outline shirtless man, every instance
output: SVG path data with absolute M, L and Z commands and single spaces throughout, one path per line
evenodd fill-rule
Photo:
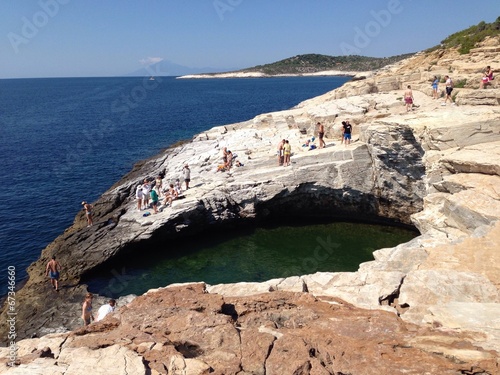
M 56 257 L 54 255 L 51 260 L 47 263 L 46 270 L 46 276 L 50 276 L 50 280 L 53 288 L 57 291 L 59 291 L 58 286 L 59 273 L 61 269 L 60 263 L 56 261 Z
M 319 144 L 319 149 L 326 147 L 326 145 L 323 139 L 325 133 L 324 126 L 322 123 L 318 122 L 317 125 L 319 126 L 318 130 Z
M 93 215 L 92 211 L 93 207 L 92 205 L 84 201 L 82 203 L 87 219 L 88 223 L 87 227 L 89 227 L 93 225 L 93 219 L 92 215 Z
M 283 139 L 278 145 L 277 152 L 278 160 L 278 164 L 279 166 L 283 165 L 284 161 L 284 158 L 283 147 L 285 143 L 285 139 Z
M 409 86 L 408 84 L 407 89 L 404 94 L 404 99 L 406 106 L 407 113 L 408 112 L 412 110 L 413 110 L 413 101 L 414 101 L 412 92 L 410 84 Z

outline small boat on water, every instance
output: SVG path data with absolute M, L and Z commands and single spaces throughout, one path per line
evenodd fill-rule
M 150 81 L 154 81 L 155 79 L 152 75 L 149 79 Z

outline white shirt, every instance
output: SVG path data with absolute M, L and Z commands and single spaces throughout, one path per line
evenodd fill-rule
M 96 321 L 100 321 L 101 320 L 108 314 L 114 311 L 115 308 L 111 306 L 108 304 L 101 306 L 98 311 L 98 315 Z

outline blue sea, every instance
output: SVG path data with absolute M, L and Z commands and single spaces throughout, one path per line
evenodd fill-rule
M 177 141 L 191 138 L 196 134 L 215 126 L 248 120 L 261 113 L 288 109 L 302 101 L 337 88 L 350 79 L 346 77 L 293 77 L 254 79 L 224 79 L 180 80 L 173 77 L 158 77 L 153 81 L 139 77 L 125 78 L 62 78 L 40 79 L 0 79 L 0 202 L 0 263 L 4 271 L 0 273 L 0 295 L 5 295 L 7 290 L 7 267 L 15 266 L 18 284 L 27 278 L 26 267 L 38 258 L 42 250 L 69 226 L 80 209 L 82 200 L 94 201 L 105 191 L 131 169 L 137 161 L 152 156 Z

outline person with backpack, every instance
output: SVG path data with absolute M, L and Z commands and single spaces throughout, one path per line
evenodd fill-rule
M 444 102 L 440 105 L 445 106 L 446 106 L 446 102 L 447 102 L 449 98 L 450 102 L 450 103 L 454 104 L 451 95 L 452 90 L 453 92 L 453 80 L 447 75 L 445 76 L 446 96 Z

